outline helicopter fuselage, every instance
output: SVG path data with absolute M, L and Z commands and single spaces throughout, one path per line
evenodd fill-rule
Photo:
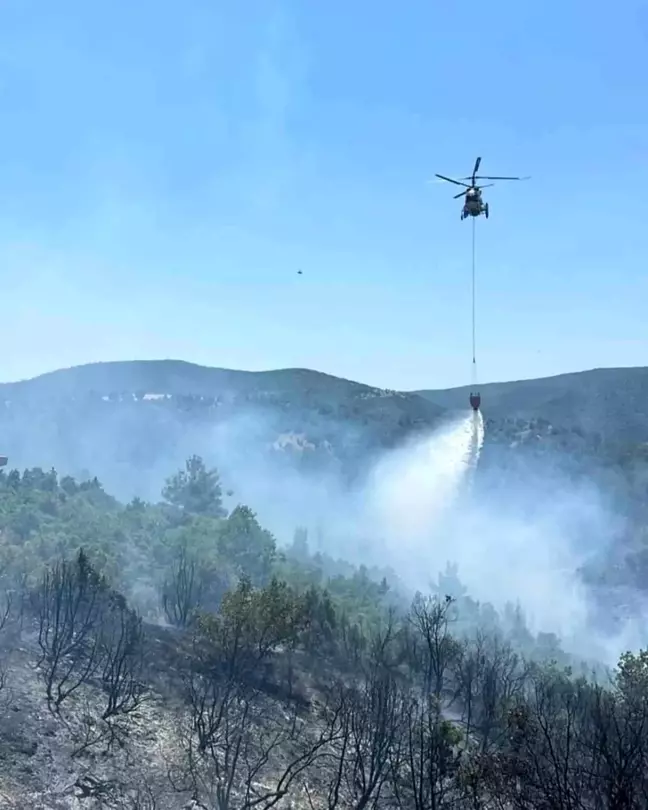
M 464 199 L 464 205 L 462 211 L 462 219 L 466 218 L 470 216 L 477 217 L 484 213 L 488 218 L 488 204 L 483 202 L 480 190 L 478 189 L 469 189 L 466 193 Z

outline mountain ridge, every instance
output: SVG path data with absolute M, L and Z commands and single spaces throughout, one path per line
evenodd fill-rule
M 97 374 L 113 373 L 120 377 L 122 386 L 130 377 L 134 379 L 137 387 L 141 388 L 143 382 L 142 378 L 135 378 L 135 374 L 159 371 L 191 383 L 196 389 L 192 391 L 183 390 L 182 393 L 202 393 L 205 379 L 209 377 L 220 382 L 269 379 L 274 377 L 281 379 L 290 375 L 305 379 L 347 383 L 359 388 L 378 391 L 389 391 L 334 375 L 306 368 L 283 368 L 253 371 L 207 366 L 177 359 L 101 361 L 83 364 L 53 370 L 28 378 L 0 383 L 0 392 L 18 390 L 22 388 L 45 385 L 51 381 L 79 382 L 82 376 L 96 380 L 92 384 L 97 385 L 96 379 Z M 175 380 L 172 376 L 165 384 Z
M 614 368 L 600 368 L 533 379 L 485 384 L 478 387 L 482 396 L 482 407 L 484 414 L 493 419 L 530 419 L 540 417 L 560 427 L 578 427 L 584 431 L 608 436 L 620 441 L 648 441 L 648 367 L 618 367 Z M 417 394 L 446 409 L 462 408 L 462 401 L 467 401 L 470 385 L 457 388 L 417 390 Z
M 233 369 L 219 366 L 210 366 L 174 358 L 159 359 L 100 361 L 85 363 L 51 370 L 29 377 L 0 382 L 0 391 L 21 387 L 37 382 L 90 373 L 95 370 L 120 371 L 127 369 L 141 371 L 155 368 L 174 372 L 183 370 L 204 376 L 210 375 L 238 379 L 259 379 L 277 376 L 296 375 L 318 379 L 347 383 L 367 389 L 393 393 L 413 394 L 429 398 L 440 395 L 467 393 L 474 388 L 479 388 L 481 392 L 499 393 L 501 389 L 515 387 L 530 388 L 548 384 L 580 379 L 585 380 L 599 376 L 618 377 L 625 375 L 635 375 L 645 377 L 648 382 L 648 366 L 629 366 L 601 367 L 538 377 L 493 381 L 481 384 L 419 389 L 396 389 L 384 386 L 375 386 L 346 377 L 305 367 L 282 367 L 259 370 Z
M 158 487 L 162 467 L 166 473 L 192 453 L 204 453 L 219 466 L 228 455 L 256 451 L 299 464 L 300 469 L 343 471 L 350 476 L 360 475 L 382 451 L 399 446 L 412 435 L 429 432 L 459 412 L 467 412 L 469 387 L 405 392 L 379 388 L 306 368 L 249 371 L 215 368 L 177 360 L 146 360 L 93 363 L 49 372 L 30 379 L 0 384 L 0 448 L 14 466 L 53 466 L 78 474 L 84 469 L 95 470 L 121 495 L 126 494 L 119 484 L 153 475 L 151 487 Z M 487 424 L 485 454 L 491 455 L 490 446 L 517 456 L 527 447 L 534 452 L 555 453 L 588 466 L 591 460 L 616 458 L 648 441 L 648 367 L 588 370 L 544 378 L 481 385 L 482 411 Z
M 410 434 L 434 428 L 446 411 L 419 395 L 378 388 L 305 369 L 250 372 L 204 367 L 182 361 L 118 361 L 80 366 L 49 372 L 31 380 L 0 384 L 0 434 L 3 438 L 3 452 L 18 466 L 55 466 L 80 475 L 82 470 L 97 470 L 106 484 L 125 496 L 124 476 L 132 480 L 155 474 L 147 495 L 159 486 L 162 467 L 166 473 L 193 453 L 203 453 L 215 463 L 225 464 L 228 456 L 259 452 L 282 462 L 291 459 L 302 468 L 336 470 L 353 477 L 372 455 L 399 444 Z

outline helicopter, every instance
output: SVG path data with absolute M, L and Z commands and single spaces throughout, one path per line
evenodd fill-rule
M 488 220 L 489 214 L 489 204 L 483 201 L 481 192 L 483 188 L 489 187 L 495 184 L 491 183 L 482 186 L 475 183 L 477 179 L 500 180 L 521 180 L 530 179 L 526 177 L 490 176 L 481 176 L 477 175 L 481 161 L 481 157 L 477 157 L 472 176 L 461 178 L 459 181 L 439 174 L 434 175 L 440 179 L 457 185 L 464 186 L 465 190 L 456 195 L 454 199 L 461 197 L 465 197 L 464 205 L 461 214 L 461 221 L 469 216 L 476 217 L 483 213 Z M 462 182 L 470 179 L 470 183 Z

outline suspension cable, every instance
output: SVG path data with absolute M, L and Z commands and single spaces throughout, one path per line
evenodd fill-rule
M 475 258 L 476 254 L 476 218 L 472 216 L 472 328 L 473 382 L 476 383 L 476 320 L 476 262 Z

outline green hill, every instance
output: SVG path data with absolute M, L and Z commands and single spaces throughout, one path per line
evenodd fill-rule
M 97 363 L 51 372 L 29 380 L 0 385 L 0 434 L 3 438 L 2 449 L 16 466 L 51 466 L 77 475 L 91 469 L 122 497 L 135 490 L 145 495 L 160 488 L 161 470 L 172 468 L 196 451 L 222 467 L 227 456 L 259 454 L 292 465 L 303 473 L 329 471 L 346 478 L 361 474 L 380 451 L 397 446 L 417 432 L 427 432 L 458 410 L 466 411 L 469 387 L 403 393 L 379 388 L 302 368 L 254 372 L 205 367 L 176 360 Z M 546 456 L 559 454 L 586 467 L 601 459 L 605 465 L 630 462 L 640 490 L 645 462 L 643 447 L 648 440 L 648 369 L 642 368 L 595 370 L 541 379 L 481 385 L 483 415 L 487 421 L 485 460 L 503 458 L 499 451 L 493 456 L 491 448 L 504 448 L 509 456 L 518 456 L 526 448 Z
M 99 363 L 56 371 L 28 380 L 0 385 L 0 434 L 3 438 L 3 450 L 17 466 L 53 466 L 76 475 L 93 469 L 110 488 L 125 496 L 134 490 L 146 495 L 160 489 L 161 470 L 176 466 L 195 451 L 222 466 L 225 455 L 263 455 L 295 465 L 301 470 L 333 470 L 346 476 L 357 475 L 374 454 L 402 442 L 408 435 L 435 427 L 445 409 L 415 394 L 380 389 L 305 369 L 250 372 L 203 367 L 178 360 Z
M 598 369 L 538 379 L 486 384 L 480 386 L 484 416 L 494 420 L 509 419 L 529 420 L 541 418 L 560 428 L 577 428 L 588 433 L 597 433 L 614 440 L 648 441 L 648 368 L 628 368 Z M 440 407 L 447 409 L 466 408 L 470 386 L 445 390 L 425 390 L 415 392 Z

